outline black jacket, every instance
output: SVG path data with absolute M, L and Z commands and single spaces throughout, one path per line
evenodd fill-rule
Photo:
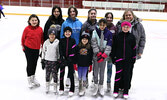
M 88 49 L 85 47 L 81 47 L 77 46 L 76 49 L 76 55 L 75 60 L 78 65 L 78 66 L 85 67 L 89 67 L 87 66 L 92 65 L 93 53 L 93 51 L 90 45 L 90 49 Z
M 114 64 L 117 60 L 121 60 L 119 61 L 123 60 L 133 63 L 135 63 L 136 51 L 136 43 L 135 36 L 132 34 L 128 32 L 129 33 L 120 32 L 120 33 L 114 36 L 113 38 L 112 53 L 112 60 Z
M 57 24 L 61 26 L 62 26 L 62 24 L 64 21 L 64 19 L 58 20 L 60 19 L 51 20 L 51 17 L 50 17 L 45 24 L 44 29 L 44 41 L 48 39 L 48 30 L 52 24 L 56 25 Z M 60 40 L 60 32 L 59 32 L 56 37 L 56 38 Z
M 63 59 L 68 60 L 68 62 L 73 63 L 74 58 L 75 54 L 75 52 L 76 44 L 74 39 L 70 37 L 71 38 L 64 38 L 60 39 L 59 46 L 60 58 Z

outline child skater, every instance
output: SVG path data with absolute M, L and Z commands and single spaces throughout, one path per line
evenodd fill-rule
M 34 87 L 35 86 L 39 87 L 40 85 L 37 81 L 35 77 L 35 73 L 37 64 L 37 62 L 39 55 L 39 50 L 42 46 L 43 42 L 43 31 L 41 27 L 39 26 L 40 22 L 40 21 L 37 15 L 33 14 L 31 15 L 30 16 L 28 20 L 28 24 L 30 24 L 24 29 L 21 41 L 23 49 L 24 52 L 26 57 L 27 63 L 27 68 L 26 68 L 28 80 L 28 84 L 30 89 Z
M 74 58 L 76 45 L 75 40 L 76 39 L 71 38 L 72 33 L 72 29 L 69 27 L 65 27 L 63 33 L 64 31 L 64 38 L 60 39 L 59 47 L 60 55 L 61 64 L 60 71 L 60 86 L 59 93 L 61 96 L 64 92 L 64 80 L 65 66 L 68 66 L 68 75 L 70 79 L 71 84 L 69 92 L 69 96 L 73 96 L 75 90 L 74 79 L 74 73 L 73 75 L 74 71 L 73 62 Z
M 106 19 L 102 18 L 103 19 L 100 19 L 98 23 L 99 27 L 95 27 L 97 28 L 93 31 L 93 33 L 91 41 L 91 47 L 92 45 L 94 55 L 93 56 L 93 65 L 94 63 L 93 71 L 94 83 L 95 83 L 93 95 L 95 96 L 97 93 L 99 89 L 100 96 L 104 96 L 104 91 L 103 87 L 104 75 L 105 67 L 107 58 L 108 58 L 111 51 L 112 39 L 112 33 L 108 30 L 106 26 L 107 26 L 107 22 Z M 100 78 L 98 83 L 98 77 Z
M 2 10 L 4 9 L 3 6 L 2 2 L 0 5 L 0 21 L 1 19 L 1 14 L 2 14 L 4 18 L 5 16 L 5 15 Z
M 93 51 L 90 44 L 89 39 L 90 41 L 90 37 L 89 33 L 87 33 L 84 31 L 83 31 L 81 36 L 81 40 L 77 47 L 76 48 L 76 54 L 75 56 L 77 64 L 74 64 L 74 68 L 77 72 L 78 69 L 79 83 L 79 95 L 82 96 L 85 94 L 87 79 L 87 77 L 86 76 L 88 71 L 91 72 L 92 68 L 92 61 L 93 55 Z M 77 66 L 78 64 L 78 68 Z
M 131 67 L 134 65 L 136 58 L 136 41 L 134 35 L 131 33 L 129 31 L 131 27 L 131 23 L 127 21 L 125 21 L 121 23 L 122 30 L 123 31 L 114 36 L 113 41 L 112 56 L 112 60 L 116 65 L 116 71 L 114 87 L 114 91 L 113 95 L 114 97 L 118 97 L 118 94 L 119 88 L 123 88 L 123 96 L 124 98 L 128 98 L 128 95 L 130 84 L 131 83 L 130 80 L 131 73 L 130 72 Z M 123 82 L 123 86 L 120 85 L 121 82 Z
M 57 91 L 57 67 L 59 66 L 55 65 L 58 63 L 56 62 L 59 58 L 59 41 L 56 37 L 59 31 L 57 30 L 55 25 L 52 25 L 48 31 L 48 35 L 49 39 L 47 39 L 44 43 L 42 51 L 42 63 L 46 64 L 44 65 L 46 69 L 46 93 L 48 93 L 50 89 L 50 83 L 52 76 L 54 80 L 53 87 L 54 85 L 54 91 L 53 91 L 56 95 Z

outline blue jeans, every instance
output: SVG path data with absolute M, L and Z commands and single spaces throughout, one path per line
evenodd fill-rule
M 112 62 L 108 62 L 107 65 L 107 83 L 111 83 L 112 70 Z
M 79 80 L 87 81 L 85 80 L 87 80 L 86 76 L 88 69 L 88 67 L 82 67 L 78 66 L 78 76 Z

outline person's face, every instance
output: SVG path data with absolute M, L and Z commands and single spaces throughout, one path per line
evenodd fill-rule
M 102 22 L 102 23 L 99 24 L 99 27 L 102 32 L 106 27 L 106 24 Z
M 126 25 L 125 24 L 122 28 L 122 30 L 125 34 L 126 33 L 130 30 L 130 27 Z
M 49 35 L 49 39 L 52 43 L 54 41 L 56 36 L 52 33 L 50 34 Z
M 125 20 L 132 21 L 133 20 L 133 16 L 131 12 L 129 10 L 126 14 L 125 12 Z
M 76 17 L 76 13 L 73 7 L 72 9 L 71 7 L 70 12 L 70 16 L 71 18 L 75 18 Z
M 97 11 L 94 10 L 90 11 L 88 16 L 90 20 L 95 20 L 96 18 L 96 12 Z
M 69 38 L 71 35 L 71 33 L 68 29 L 67 32 L 66 30 L 64 34 L 66 38 Z
M 86 45 L 88 43 L 88 39 L 86 38 L 84 38 L 81 40 L 84 45 Z
M 108 14 L 107 18 L 106 16 L 107 23 L 112 23 L 113 21 L 112 15 L 110 14 Z
M 56 17 L 54 18 L 58 18 L 60 14 L 60 12 L 58 8 L 56 8 L 53 13 L 53 15 Z
M 37 26 L 38 22 L 37 18 L 36 17 L 32 17 L 29 21 L 29 22 L 31 25 L 32 26 Z

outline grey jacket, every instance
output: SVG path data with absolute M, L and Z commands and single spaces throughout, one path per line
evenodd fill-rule
M 130 32 L 131 33 L 135 36 L 136 40 L 136 51 L 137 49 L 136 53 L 138 54 L 141 53 L 142 54 L 144 49 L 146 40 L 145 31 L 143 25 L 139 22 L 141 22 L 141 19 L 138 18 L 136 19 L 131 22 L 132 26 Z M 122 20 L 121 20 L 117 23 L 116 28 L 117 26 L 117 33 L 120 33 L 122 31 L 121 26 Z
M 97 25 L 97 21 L 96 20 L 94 24 L 89 20 L 87 20 L 82 26 L 81 33 L 86 30 L 89 31 L 90 37 L 91 39 L 94 29 L 95 31 L 95 29 Z

